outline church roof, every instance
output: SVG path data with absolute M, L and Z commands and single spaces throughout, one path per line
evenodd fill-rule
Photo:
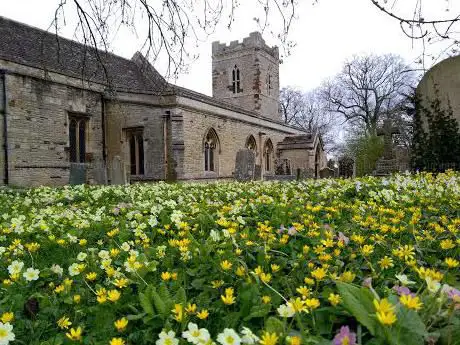
M 55 34 L 20 23 L 0 16 L 0 59 L 61 74 L 72 77 L 79 78 L 92 82 L 106 85 L 111 88 L 133 91 L 148 92 L 160 91 L 167 84 L 162 76 L 138 53 L 130 60 L 121 57 L 110 53 L 101 51 L 80 43 L 63 38 Z

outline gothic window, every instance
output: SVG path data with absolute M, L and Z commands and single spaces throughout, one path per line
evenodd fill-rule
M 218 155 L 219 141 L 217 135 L 214 129 L 211 128 L 206 135 L 204 143 L 204 166 L 206 172 L 217 172 L 216 160 Z
M 264 149 L 264 154 L 265 170 L 266 172 L 270 172 L 272 170 L 273 164 L 273 147 L 272 143 L 270 139 L 269 139 L 265 142 Z
M 257 152 L 257 146 L 256 141 L 253 135 L 251 135 L 247 138 L 245 147 L 248 149 L 252 150 L 256 152 Z
M 144 175 L 144 150 L 143 129 L 129 129 L 126 131 L 129 148 L 130 174 L 133 175 Z
M 235 65 L 232 72 L 232 89 L 233 93 L 238 93 L 242 92 L 241 88 L 240 87 L 240 72 L 239 68 Z
M 87 127 L 88 117 L 80 115 L 69 115 L 69 158 L 70 162 L 79 163 L 85 163 L 86 148 L 87 133 Z

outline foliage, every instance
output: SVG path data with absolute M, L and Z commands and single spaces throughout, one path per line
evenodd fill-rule
M 356 176 L 362 176 L 370 174 L 375 170 L 377 160 L 382 156 L 383 152 L 383 143 L 382 138 L 375 135 L 369 136 L 362 135 L 354 138 L 350 138 L 347 140 L 346 145 L 348 151 L 352 157 L 355 157 L 356 167 Z
M 450 104 L 446 107 L 443 106 L 439 96 L 439 92 L 436 89 L 436 97 L 432 100 L 427 99 L 426 102 L 422 102 L 418 96 L 414 96 L 415 110 L 413 114 L 414 120 L 414 132 L 412 144 L 412 154 L 411 159 L 413 168 L 417 170 L 423 170 L 437 172 L 444 171 L 448 169 L 460 169 L 460 136 L 459 125 L 457 121 L 453 116 L 453 112 Z
M 460 323 L 460 246 L 460 174 L 450 172 L 443 174 L 396 175 L 387 179 L 378 178 L 310 180 L 296 182 L 180 184 L 137 184 L 128 186 L 80 186 L 57 188 L 44 187 L 24 190 L 0 189 L 0 343 L 7 344 L 15 337 L 14 344 L 154 344 L 161 345 L 210 344 L 215 341 L 221 344 L 329 344 L 334 337 L 334 344 L 417 344 L 428 343 L 455 344 Z

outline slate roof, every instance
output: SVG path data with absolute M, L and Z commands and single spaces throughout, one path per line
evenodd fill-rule
M 153 92 L 162 91 L 167 84 L 162 76 L 138 53 L 130 60 L 121 57 L 113 54 L 94 49 L 78 42 L 66 39 L 49 32 L 26 25 L 0 16 L 0 59 L 61 74 L 72 77 L 81 78 L 85 80 L 106 85 L 114 89 L 138 92 Z

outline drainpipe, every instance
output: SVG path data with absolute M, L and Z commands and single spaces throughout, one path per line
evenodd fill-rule
M 8 150 L 8 140 L 7 117 L 7 97 L 6 90 L 7 92 L 6 83 L 6 70 L 1 69 L 0 72 L 1 85 L 3 98 L 4 99 L 0 100 L 2 107 L 1 106 L 2 111 L 3 123 L 3 136 L 4 140 L 3 144 L 4 152 L 4 185 L 9 185 L 9 172 L 8 167 L 9 163 Z
M 107 184 L 107 168 L 108 170 L 107 163 L 106 140 L 106 124 L 105 103 L 105 99 L 103 94 L 101 92 L 101 119 L 102 125 L 101 123 L 102 137 L 102 154 L 104 169 L 104 175 L 105 179 L 104 184 Z
M 164 148 L 164 178 L 166 181 L 169 177 L 169 169 L 168 164 L 169 166 L 168 155 L 168 140 L 169 142 L 168 133 L 168 123 L 170 119 L 171 115 L 171 113 L 169 110 L 165 112 L 165 115 L 163 115 L 163 128 Z

